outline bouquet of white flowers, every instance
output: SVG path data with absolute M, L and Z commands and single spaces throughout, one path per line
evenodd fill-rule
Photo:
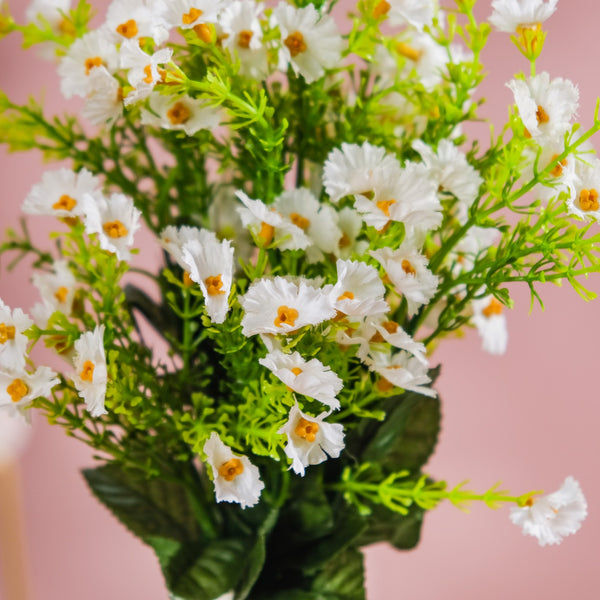
M 557 492 L 512 494 L 496 487 L 480 493 L 435 480 L 423 470 L 436 445 L 441 413 L 431 356 L 439 343 L 469 327 L 478 329 L 485 352 L 504 353 L 508 338 L 504 308 L 513 304 L 506 284 L 522 281 L 541 305 L 540 283 L 567 281 L 586 299 L 592 296 L 582 279 L 599 270 L 600 164 L 588 141 L 600 127 L 598 109 L 587 132 L 573 122 L 580 94 L 572 82 L 535 69 L 545 38 L 543 23 L 555 11 L 557 0 L 494 1 L 490 24 L 475 20 L 473 0 L 455 0 L 455 8 L 444 10 L 433 0 L 360 0 L 342 26 L 333 17 L 335 2 L 294 0 L 267 6 L 252 0 L 113 0 L 100 27 L 89 29 L 93 11 L 89 1 L 34 0 L 26 25 L 16 23 L 5 8 L 0 14 L 0 34 L 22 31 L 26 46 L 40 44 L 44 54 L 57 59 L 62 94 L 84 98 L 81 117 L 48 118 L 37 101 L 18 105 L 0 92 L 0 141 L 13 150 L 41 149 L 49 160 L 71 160 L 71 166 L 48 171 L 23 200 L 24 213 L 57 218 L 53 252 L 42 250 L 25 225 L 7 232 L 0 254 L 34 257 L 32 280 L 42 297 L 29 314 L 0 302 L 0 411 L 25 420 L 35 410 L 94 448 L 102 464 L 83 473 L 92 491 L 129 529 L 155 551 L 173 599 L 350 600 L 365 598 L 361 547 L 380 540 L 404 550 L 418 544 L 424 514 L 446 499 L 459 507 L 478 500 L 492 507 L 511 503 L 510 519 L 545 546 L 579 530 L 588 508 L 578 482 L 569 476 Z M 530 75 L 517 75 L 508 85 L 515 97 L 508 122 L 484 149 L 462 131 L 463 124 L 479 119 L 474 93 L 484 76 L 480 57 L 492 25 L 508 34 L 530 64 Z M 139 227 L 145 227 L 164 251 L 164 264 L 130 267 Z M 41 341 L 65 360 L 62 372 L 33 364 L 29 351 Z M 145 341 L 150 326 L 163 338 L 169 350 L 158 356 Z M 146 277 L 148 287 L 131 283 L 130 273 Z

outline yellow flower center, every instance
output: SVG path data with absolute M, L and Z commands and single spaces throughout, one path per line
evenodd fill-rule
M 128 235 L 128 230 L 125 226 L 119 219 L 113 221 L 104 223 L 103 228 L 104 232 L 112 239 L 116 239 L 124 237 Z
M 6 388 L 7 392 L 11 398 L 12 402 L 15 403 L 19 402 L 29 391 L 28 387 L 22 379 L 17 378 Z
M 88 76 L 93 68 L 102 66 L 104 64 L 102 58 L 97 56 L 98 57 L 95 57 L 87 58 L 84 63 L 86 73 Z
M 85 381 L 92 383 L 94 374 L 95 366 L 93 362 L 88 360 L 84 364 L 82 370 L 80 374 L 80 378 Z
M 7 341 L 15 339 L 16 331 L 16 327 L 7 325 L 4 323 L 0 323 L 0 344 L 5 344 Z
M 225 290 L 222 290 L 223 284 L 221 277 L 221 274 L 209 277 L 205 280 L 205 284 L 207 289 L 207 293 L 212 296 L 221 295 L 226 294 Z
M 391 321 L 387 321 L 382 324 L 383 328 L 389 333 L 394 335 L 397 331 L 399 326 L 397 322 Z
M 121 24 L 116 27 L 117 33 L 126 38 L 130 39 L 134 37 L 138 34 L 138 27 L 136 21 L 131 19 Z
M 186 271 L 183 274 L 183 282 L 185 286 L 189 287 L 193 287 L 195 283 L 191 278 L 190 273 Z
M 293 367 L 291 370 L 293 374 L 297 376 L 303 372 L 301 368 L 297 367 Z
M 299 437 L 304 439 L 309 442 L 314 442 L 317 434 L 319 430 L 319 426 L 317 423 L 309 421 L 301 417 L 298 423 L 294 430 L 295 435 Z
M 289 49 L 291 56 L 294 57 L 303 52 L 306 51 L 307 47 L 303 36 L 301 32 L 296 31 L 287 36 L 284 42 L 285 46 Z
M 65 194 L 61 196 L 57 202 L 52 205 L 52 208 L 56 210 L 63 210 L 70 211 L 77 205 L 77 201 L 71 197 Z
M 190 11 L 182 16 L 182 23 L 185 25 L 190 25 L 194 22 L 203 14 L 202 10 L 195 8 L 191 8 Z
M 559 161 L 550 172 L 553 177 L 559 177 L 561 176 L 563 172 L 563 166 L 564 168 L 567 164 L 567 159 L 562 159 L 564 160 Z M 556 160 L 558 156 L 560 155 L 556 154 L 552 156 L 551 162 Z
M 242 463 L 238 458 L 232 458 L 221 465 L 218 471 L 219 475 L 227 481 L 232 481 L 245 470 Z
M 238 39 L 237 43 L 240 48 L 248 49 L 250 45 L 251 40 L 253 36 L 253 32 L 249 30 L 242 30 L 238 35 Z
M 401 42 L 396 45 L 396 49 L 398 53 L 406 58 L 415 62 L 419 60 L 423 53 L 423 51 L 417 49 L 407 44 Z
M 57 290 L 54 295 L 54 297 L 59 301 L 57 302 L 63 303 L 66 301 L 67 297 L 69 291 L 67 287 L 63 286 L 62 286 L 57 289 Z
M 388 13 L 392 6 L 385 0 L 380 0 L 376 5 L 373 10 L 373 16 L 375 19 L 379 19 Z
M 346 299 L 353 300 L 354 298 L 354 294 L 350 291 L 344 291 L 344 293 L 343 294 L 339 296 L 337 300 L 340 301 Z
M 396 386 L 390 382 L 386 379 L 382 378 L 380 378 L 377 383 L 376 386 L 379 391 L 384 392 L 388 392 L 394 388 Z
M 208 44 L 212 42 L 213 36 L 212 31 L 209 25 L 204 23 L 200 23 L 202 24 L 194 25 L 193 29 L 199 39 L 205 43 Z
M 392 199 L 390 200 L 382 200 L 377 202 L 376 205 L 385 215 L 385 216 L 389 217 L 390 215 L 390 206 L 391 206 L 396 203 L 396 200 Z
M 402 268 L 404 272 L 408 275 L 414 276 L 416 275 L 416 271 L 412 264 L 407 259 L 403 259 L 401 265 Z
M 275 230 L 273 226 L 266 223 L 262 221 L 260 230 L 258 236 L 263 242 L 264 246 L 268 245 L 272 242 L 274 235 Z
M 62 19 L 58 26 L 59 31 L 63 34 L 68 36 L 75 37 L 76 33 L 76 30 L 71 20 L 66 19 Z
M 292 223 L 301 229 L 306 231 L 310 225 L 310 221 L 298 213 L 294 212 L 290 214 L 290 219 Z
M 184 124 L 191 118 L 191 112 L 189 108 L 182 102 L 177 102 L 167 111 L 167 116 L 173 125 L 177 125 Z
M 277 310 L 277 316 L 273 323 L 278 327 L 280 327 L 284 324 L 294 326 L 296 318 L 300 315 L 296 309 L 292 308 L 282 305 Z
M 343 234 L 339 241 L 339 247 L 341 248 L 345 248 L 351 245 L 351 240 L 347 234 L 343 232 Z
M 496 298 L 492 298 L 489 303 L 487 307 L 483 309 L 482 313 L 485 317 L 489 318 L 494 315 L 501 315 L 503 311 L 503 307 L 502 303 L 497 300 Z
M 591 189 L 584 189 L 580 192 L 579 199 L 579 203 L 581 210 L 588 212 L 589 211 L 595 211 L 599 210 L 600 206 L 598 199 L 599 194 L 597 190 L 593 188 Z
M 543 124 L 549 122 L 550 118 L 546 111 L 545 110 L 541 105 L 538 105 L 537 108 L 536 113 L 536 117 L 538 124 Z

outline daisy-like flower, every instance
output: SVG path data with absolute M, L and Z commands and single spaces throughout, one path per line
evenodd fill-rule
M 334 253 L 342 236 L 342 232 L 337 225 L 337 215 L 334 209 L 329 206 L 321 205 L 317 198 L 307 188 L 299 188 L 292 190 L 286 191 L 276 199 L 273 205 L 277 212 L 301 229 L 309 238 L 313 245 L 307 248 L 307 257 L 311 263 L 323 259 L 324 254 Z
M 337 148 L 331 151 L 324 165 L 323 176 L 323 183 L 331 201 L 336 202 L 346 196 L 358 194 L 366 194 L 373 191 L 374 183 L 374 178 L 377 174 L 382 173 L 392 178 L 398 175 L 401 168 L 397 159 L 386 152 L 385 148 L 377 147 L 366 142 L 361 145 L 343 143 L 341 149 Z
M 46 320 L 54 311 L 59 311 L 69 316 L 71 313 L 76 287 L 76 281 L 74 276 L 70 270 L 66 261 L 56 261 L 53 266 L 53 273 L 34 273 L 32 277 L 33 284 L 37 287 L 41 294 L 44 306 L 48 309 Z
M 111 75 L 118 69 L 119 63 L 118 51 L 113 43 L 107 37 L 103 30 L 96 30 L 88 33 L 78 39 L 72 44 L 58 67 L 58 72 L 61 78 L 61 91 L 66 98 L 77 96 L 86 97 L 92 90 L 92 83 L 90 79 L 90 75 L 94 69 L 104 66 Z
M 336 312 L 328 297 L 323 291 L 312 286 L 308 280 L 300 279 L 297 284 L 279 276 L 271 279 L 261 279 L 253 282 L 246 294 L 239 299 L 245 313 L 242 319 L 242 333 L 246 336 L 264 333 L 271 334 L 286 334 L 299 329 L 307 325 L 316 325 L 335 316 Z
M 389 248 L 384 248 L 370 253 L 383 267 L 396 290 L 406 298 L 408 305 L 408 315 L 413 316 L 421 305 L 427 304 L 435 294 L 440 280 L 427 267 L 428 262 L 426 258 L 405 242 L 400 248 L 395 251 Z
M 159 45 L 165 42 L 168 37 L 168 30 L 163 19 L 163 15 L 165 8 L 162 3 L 155 0 L 113 0 L 108 9 L 103 29 L 114 43 L 121 43 L 127 40 L 139 40 L 143 38 L 151 38 Z
M 423 33 L 415 32 L 412 36 L 404 41 L 398 42 L 395 48 L 397 53 L 406 59 L 406 65 L 404 71 L 404 76 L 408 76 L 414 71 L 417 76 L 418 82 L 422 84 L 426 90 L 431 91 L 437 85 L 442 82 L 448 59 L 447 50 L 438 44 L 430 35 Z
M 142 124 L 158 127 L 169 130 L 180 130 L 191 136 L 201 129 L 213 129 L 219 125 L 220 120 L 218 108 L 209 105 L 206 101 L 192 98 L 188 96 L 164 96 L 154 92 L 149 95 L 151 112 L 145 109 L 142 110 L 141 117 Z
M 513 523 L 521 527 L 524 534 L 536 537 L 541 546 L 557 544 L 561 543 L 564 537 L 576 533 L 587 515 L 587 503 L 579 484 L 573 477 L 568 476 L 558 491 L 539 498 L 530 498 L 524 507 L 511 507 L 510 519 Z
M 86 209 L 85 222 L 87 234 L 98 234 L 101 248 L 116 254 L 119 260 L 129 260 L 131 256 L 129 248 L 133 243 L 135 233 L 140 226 L 139 220 L 142 213 L 134 205 L 132 199 L 122 194 L 116 193 L 107 198 L 99 194 L 92 196 L 88 194 L 84 198 L 84 205 Z
M 231 448 L 224 444 L 214 431 L 205 444 L 203 450 L 207 456 L 207 460 L 212 469 L 216 498 L 217 502 L 238 502 L 242 508 L 253 506 L 258 503 L 264 484 L 260 478 L 259 470 L 247 457 L 233 454 Z
M 390 391 L 394 386 L 430 397 L 437 397 L 437 393 L 427 385 L 432 382 L 428 374 L 428 366 L 415 357 L 404 351 L 393 354 L 389 352 L 385 353 L 372 350 L 364 361 L 371 371 L 378 373 L 387 381 L 379 386 L 384 391 Z
M 45 397 L 49 395 L 53 387 L 60 382 L 54 371 L 48 367 L 42 366 L 37 369 L 34 373 L 27 373 L 23 371 L 8 371 L 0 368 L 0 409 L 6 410 L 13 415 L 17 413 L 27 416 L 25 409 L 30 405 L 32 401 L 39 397 Z
M 222 33 L 220 37 L 223 46 L 233 55 L 237 55 L 240 62 L 240 74 L 249 77 L 260 80 L 264 79 L 268 75 L 267 49 L 262 40 L 263 33 L 259 18 L 263 11 L 264 7 L 262 3 L 256 3 L 251 0 L 236 0 L 227 4 L 220 16 L 219 23 Z
M 92 123 L 99 126 L 105 126 L 110 128 L 123 114 L 123 90 L 118 80 L 110 74 L 104 67 L 93 69 L 89 77 L 91 89 L 87 97 L 81 114 Z
M 200 241 L 200 228 L 189 226 L 174 227 L 176 226 L 168 226 L 160 233 L 159 243 L 163 249 L 167 251 L 184 271 L 188 271 L 189 267 L 184 259 L 183 247 L 192 240 Z
M 411 146 L 418 152 L 429 171 L 430 175 L 437 187 L 454 195 L 464 207 L 459 216 L 467 217 L 467 210 L 477 198 L 483 179 L 473 166 L 469 164 L 465 156 L 454 144 L 451 140 L 444 139 L 440 141 L 436 152 L 421 140 L 415 140 Z
M 93 194 L 100 188 L 100 180 L 84 168 L 77 173 L 69 169 L 63 168 L 55 171 L 48 171 L 43 174 L 41 182 L 33 186 L 24 201 L 23 208 L 24 213 L 39 215 L 51 215 L 61 218 L 71 218 L 84 215 L 82 201 L 85 194 Z
M 164 48 L 150 55 L 142 50 L 137 40 L 127 40 L 121 45 L 120 52 L 121 67 L 129 70 L 127 75 L 130 85 L 135 89 L 125 97 L 125 104 L 128 105 L 134 102 L 140 101 L 148 97 L 156 84 L 164 82 L 165 71 L 158 66 L 171 61 L 173 52 L 171 48 Z
M 348 259 L 353 255 L 361 256 L 365 253 L 369 246 L 369 241 L 358 239 L 362 229 L 363 221 L 357 212 L 352 207 L 345 207 L 337 213 L 338 219 L 337 224 L 342 233 L 342 237 L 339 239 L 337 248 L 334 250 L 334 254 L 343 259 Z
M 307 361 L 297 352 L 286 354 L 279 350 L 273 350 L 263 358 L 259 359 L 259 363 L 267 368 L 293 391 L 308 397 L 316 399 L 326 405 L 332 410 L 339 410 L 340 404 L 337 395 L 343 387 L 343 382 L 330 368 L 325 366 L 316 358 Z
M 286 219 L 273 207 L 269 207 L 259 200 L 250 199 L 245 193 L 237 190 L 236 195 L 245 206 L 237 209 L 244 226 L 248 228 L 254 237 L 258 239 L 263 246 L 269 246 L 273 243 L 281 250 L 289 250 L 306 249 L 312 242 L 302 228 L 293 222 L 291 217 Z
M 395 26 L 408 24 L 420 30 L 425 26 L 431 26 L 432 24 L 436 5 L 434 0 L 389 0 L 389 18 L 390 24 Z
M 98 417 L 107 413 L 104 406 L 107 384 L 107 370 L 103 338 L 105 329 L 104 325 L 99 325 L 92 331 L 84 332 L 74 344 L 75 353 L 74 360 L 75 371 L 70 377 L 81 397 L 85 400 L 86 406 L 92 417 Z
M 306 466 L 320 464 L 329 458 L 337 458 L 345 447 L 343 427 L 341 424 L 333 424 L 323 421 L 329 413 L 323 413 L 317 417 L 310 416 L 302 412 L 296 403 L 290 410 L 288 421 L 278 432 L 287 436 L 287 443 L 285 449 L 285 453 L 292 461 L 291 469 L 296 473 L 304 476 Z
M 332 69 L 341 66 L 341 53 L 344 47 L 344 42 L 332 17 L 325 14 L 321 16 L 312 4 L 302 8 L 297 8 L 281 1 L 272 13 L 279 27 L 282 41 L 281 54 L 286 64 L 290 64 L 295 73 L 303 76 L 307 83 L 311 83 L 322 77 L 327 69 Z
M 492 295 L 472 301 L 473 312 L 472 321 L 482 339 L 482 344 L 483 350 L 491 354 L 500 355 L 505 353 L 508 341 L 508 333 L 504 311 L 504 306 Z
M 168 27 L 172 28 L 177 27 L 183 29 L 194 29 L 199 33 L 199 37 L 202 37 L 198 28 L 207 23 L 215 23 L 221 10 L 223 9 L 223 4 L 222 0 L 163 0 L 164 12 L 163 18 Z
M 233 274 L 233 260 L 234 250 L 229 240 L 219 241 L 213 232 L 203 229 L 199 231 L 198 239 L 194 239 L 183 245 L 183 261 L 189 271 L 191 280 L 199 284 L 205 299 L 207 313 L 212 321 L 218 324 L 223 323 L 229 309 L 228 300 L 231 289 Z
M 385 288 L 377 270 L 364 262 L 338 259 L 336 263 L 338 282 L 332 286 L 327 286 L 323 290 L 330 294 L 332 303 L 336 310 L 345 315 L 356 317 L 388 312 L 389 306 L 384 299 Z
M 402 222 L 410 226 L 418 226 L 424 230 L 434 230 L 439 226 L 442 220 L 441 205 L 437 196 L 437 188 L 428 171 L 424 165 L 409 162 L 404 168 L 392 174 L 382 173 L 373 178 L 373 189 L 370 198 L 360 194 L 355 196 L 355 209 L 360 212 L 366 224 L 381 230 L 391 221 Z
M 368 325 L 376 331 L 368 340 L 370 344 L 381 343 L 386 343 L 396 348 L 404 350 L 413 355 L 419 362 L 428 367 L 429 363 L 426 357 L 426 348 L 423 343 L 415 341 L 399 324 L 394 321 L 387 320 L 384 316 L 379 316 L 366 321 Z
M 12 310 L 0 299 L 0 368 L 7 370 L 19 371 L 25 369 L 28 338 L 22 333 L 33 325 L 33 321 L 19 308 Z
M 600 160 L 592 159 L 587 166 L 579 161 L 575 161 L 575 166 L 574 175 L 568 183 L 569 196 L 567 200 L 567 208 L 569 213 L 577 216 L 583 219 L 588 219 L 600 222 L 600 204 L 599 200 L 600 184 Z M 573 156 L 569 160 L 574 161 Z
M 577 87 L 570 81 L 562 78 L 557 78 L 551 81 L 548 73 L 544 72 L 525 80 L 519 79 L 510 81 L 507 85 L 513 93 L 521 119 L 526 130 L 525 135 L 531 137 L 541 145 L 560 143 L 564 135 L 570 128 L 570 121 L 574 117 L 578 107 L 579 92 Z
M 490 23 L 495 26 L 498 30 L 510 33 L 515 33 L 522 34 L 523 30 L 527 28 L 540 30 L 541 23 L 548 19 L 555 11 L 559 0 L 493 0 L 492 5 L 493 12 L 489 19 Z

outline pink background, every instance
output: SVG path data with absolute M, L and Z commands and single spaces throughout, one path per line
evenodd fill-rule
M 428 468 L 434 477 L 456 483 L 469 477 L 473 488 L 482 491 L 500 479 L 515 494 L 534 489 L 555 490 L 569 473 L 579 480 L 590 504 L 590 514 L 581 531 L 558 547 L 540 548 L 509 522 L 507 508 L 494 512 L 476 505 L 468 516 L 445 504 L 427 516 L 419 549 L 402 553 L 380 544 L 367 550 L 367 575 L 370 600 L 482 599 L 491 600 L 542 598 L 556 600 L 568 597 L 590 600 L 597 598 L 600 587 L 600 535 L 598 511 L 600 500 L 597 382 L 600 306 L 584 302 L 568 287 L 561 289 L 548 285 L 542 291 L 547 306 L 544 314 L 536 307 L 530 315 L 527 289 L 514 287 L 515 309 L 508 314 L 510 337 L 508 353 L 499 359 L 482 353 L 477 335 L 470 331 L 464 340 L 444 342 L 434 359 L 444 365 L 438 388 L 443 399 L 444 423 L 438 449 Z M 21 460 L 26 528 L 33 600 L 79 600 L 124 599 L 166 600 L 162 579 L 152 552 L 136 540 L 89 495 L 78 470 L 93 464 L 90 450 L 36 418 L 34 438 Z M 596 54 L 598 9 L 592 0 L 563 0 L 548 26 L 550 33 L 538 70 L 548 70 L 553 77 L 564 76 L 578 83 L 581 92 L 580 121 L 588 127 L 599 90 Z M 19 35 L 0 41 L 0 87 L 19 103 L 43 90 L 48 114 L 64 108 L 54 67 L 19 49 Z M 483 57 L 490 75 L 482 92 L 490 100 L 481 113 L 500 126 L 506 118 L 510 94 L 504 83 L 527 65 L 505 34 L 495 33 Z M 16 223 L 24 197 L 45 169 L 38 154 L 6 155 L 2 149 L 0 212 L 1 229 Z M 1 274 L 0 295 L 9 305 L 30 308 L 38 296 L 27 281 L 28 269 L 24 266 L 15 274 Z M 15 15 L 21 19 L 27 3 L 23 0 L 8 0 Z M 489 0 L 479 0 L 481 18 L 490 13 Z M 137 260 L 152 262 L 159 254 L 153 248 Z M 599 276 L 593 276 L 589 285 L 600 293 Z M 484 126 L 475 129 L 483 141 L 488 137 Z

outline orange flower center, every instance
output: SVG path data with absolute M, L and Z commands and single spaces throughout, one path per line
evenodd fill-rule
M 390 216 L 390 206 L 391 206 L 396 203 L 396 200 L 392 199 L 390 200 L 382 200 L 377 202 L 376 204 L 379 209 L 388 217 Z
M 82 370 L 80 374 L 80 378 L 85 381 L 92 383 L 94 374 L 95 366 L 93 362 L 88 360 L 84 364 Z
M 390 382 L 386 379 L 382 378 L 380 378 L 377 383 L 376 386 L 379 391 L 384 392 L 388 392 L 394 388 L 396 386 Z
M 126 38 L 130 39 L 134 37 L 138 34 L 138 27 L 136 21 L 131 19 L 119 25 L 118 25 L 116 29 L 117 33 L 121 35 Z
M 87 58 L 84 63 L 84 64 L 86 71 L 86 75 L 89 75 L 91 71 L 93 68 L 102 66 L 104 64 L 102 58 L 98 56 L 97 57 Z
M 185 25 L 190 25 L 194 22 L 203 14 L 202 10 L 195 8 L 191 8 L 190 11 L 182 16 L 182 23 Z
M 69 291 L 67 287 L 63 286 L 62 286 L 57 289 L 57 290 L 54 295 L 54 297 L 59 301 L 57 302 L 63 303 L 65 302 Z
M 351 240 L 347 234 L 343 232 L 343 234 L 339 241 L 339 247 L 341 248 L 345 248 L 351 245 Z
M 104 223 L 103 228 L 104 232 L 112 239 L 116 239 L 124 237 L 128 235 L 128 230 L 125 226 L 119 219 L 113 221 Z
M 278 327 L 280 327 L 284 324 L 294 326 L 296 318 L 300 315 L 296 309 L 292 308 L 282 305 L 277 310 L 277 316 L 273 323 Z
M 218 471 L 219 475 L 227 481 L 232 481 L 245 470 L 242 463 L 238 458 L 232 458 L 221 465 Z
M 549 122 L 550 118 L 544 109 L 541 105 L 538 105 L 537 108 L 536 112 L 536 116 L 538 124 L 541 124 Z
M 293 367 L 291 370 L 293 374 L 297 376 L 303 372 L 301 368 L 297 367 Z
M 193 286 L 195 282 L 192 280 L 189 272 L 185 271 L 183 275 L 183 281 L 184 285 L 188 287 L 192 287 Z
M 193 29 L 197 36 L 200 40 L 207 44 L 211 43 L 213 38 L 212 31 L 209 25 L 204 23 L 200 23 L 202 24 L 194 25 Z
M 15 403 L 19 402 L 29 391 L 28 387 L 22 379 L 17 378 L 6 388 L 7 392 L 11 398 L 12 402 Z
M 7 325 L 4 323 L 0 323 L 0 344 L 5 344 L 7 341 L 15 339 L 16 331 L 16 327 Z
M 260 230 L 258 236 L 263 242 L 264 246 L 268 245 L 272 242 L 274 235 L 275 230 L 273 226 L 266 223 L 262 221 Z
M 385 0 L 380 0 L 376 5 L 373 10 L 373 16 L 375 19 L 379 19 L 388 13 L 392 6 Z
M 62 19 L 58 26 L 59 31 L 63 34 L 68 36 L 75 37 L 76 33 L 76 30 L 71 20 L 66 19 Z
M 319 426 L 317 423 L 309 421 L 301 417 L 298 423 L 294 430 L 295 435 L 299 437 L 304 439 L 309 442 L 314 442 L 317 434 L 319 430 Z
M 408 275 L 414 276 L 416 275 L 416 271 L 412 264 L 407 259 L 403 259 L 401 265 L 402 268 L 404 272 Z
M 563 172 L 563 166 L 564 168 L 567 164 L 567 159 L 563 159 L 556 164 L 550 173 L 554 177 L 559 177 L 561 176 Z M 551 162 L 556 160 L 558 156 L 560 155 L 556 154 L 552 156 Z
M 63 210 L 70 211 L 77 205 L 77 201 L 71 197 L 65 194 L 61 196 L 57 202 L 52 205 L 52 208 L 56 210 Z
M 399 43 L 395 46 L 398 53 L 406 58 L 415 62 L 419 60 L 423 53 L 423 51 L 417 49 L 407 44 L 403 43 Z
M 238 39 L 237 43 L 239 47 L 247 49 L 249 48 L 251 40 L 253 36 L 253 32 L 249 30 L 242 30 L 238 35 Z
M 346 299 L 353 300 L 354 298 L 354 294 L 350 291 L 346 291 L 341 295 L 339 296 L 337 300 L 340 301 Z
M 383 328 L 389 333 L 394 335 L 397 331 L 399 326 L 398 323 L 391 321 L 387 321 L 382 324 Z
M 221 295 L 226 294 L 225 290 L 222 290 L 223 284 L 221 277 L 221 274 L 209 277 L 205 280 L 205 284 L 207 289 L 207 293 L 212 296 Z
M 600 207 L 598 200 L 598 191 L 593 188 L 591 189 L 584 189 L 580 192 L 579 199 L 579 203 L 581 210 L 586 211 L 597 211 Z
M 489 318 L 494 315 L 501 315 L 503 311 L 503 305 L 496 298 L 492 298 L 489 303 L 487 307 L 483 309 L 482 313 L 485 317 Z
M 306 51 L 307 47 L 303 36 L 301 32 L 295 31 L 286 38 L 284 42 L 285 46 L 289 49 L 291 56 L 294 57 L 303 52 Z
M 292 223 L 301 229 L 306 231 L 310 225 L 310 221 L 298 213 L 294 212 L 290 214 L 290 219 Z
M 189 108 L 182 102 L 177 102 L 167 111 L 167 116 L 173 125 L 177 125 L 184 124 L 191 118 L 191 112 Z

